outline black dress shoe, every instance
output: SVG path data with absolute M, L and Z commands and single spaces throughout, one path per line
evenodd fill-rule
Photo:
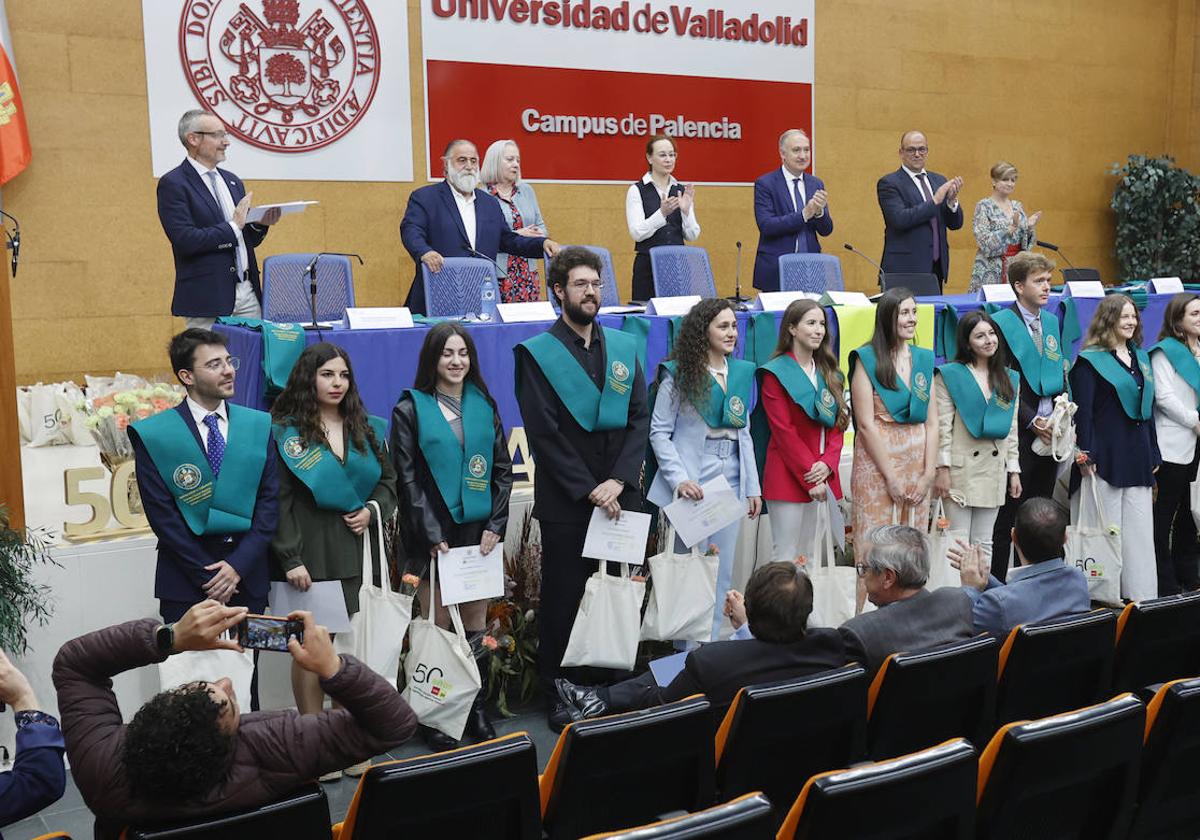
M 486 704 L 482 689 L 478 694 L 468 715 L 465 731 L 477 742 L 487 741 L 496 738 L 496 732 L 486 713 Z
M 562 703 L 578 712 L 580 718 L 586 719 L 600 716 L 608 713 L 608 706 L 593 687 L 577 686 L 565 679 L 559 678 L 555 680 L 556 691 Z
M 573 708 L 560 702 L 550 707 L 547 712 L 547 723 L 550 730 L 557 734 L 561 733 L 568 724 L 581 719 L 579 712 Z
M 427 746 L 436 753 L 458 748 L 460 745 L 460 741 L 449 736 L 439 730 L 421 724 L 420 728 L 422 737 Z

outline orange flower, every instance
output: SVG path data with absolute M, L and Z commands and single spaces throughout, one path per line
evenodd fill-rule
M 943 530 L 947 529 L 950 524 L 949 519 L 945 517 L 940 517 L 937 521 L 936 525 L 938 529 Z
M 795 565 L 802 567 L 806 567 L 808 563 L 808 558 L 802 554 L 798 554 L 794 561 Z
M 413 574 L 409 573 L 402 576 L 402 583 L 415 587 L 419 585 L 420 581 L 420 578 Z
M 1081 466 L 1086 465 L 1089 461 L 1089 455 L 1085 452 L 1081 451 L 1076 454 L 1075 459 L 1076 463 Z
M 118 413 L 113 415 L 117 429 L 120 430 L 125 430 L 129 425 L 129 420 L 128 416 L 122 413 Z
M 136 416 L 140 419 L 144 419 L 150 416 L 153 412 L 152 410 L 143 408 L 139 408 L 136 412 Z
M 167 410 L 172 407 L 168 400 L 164 398 L 155 398 L 150 401 L 155 410 L 159 412 Z
M 495 651 L 499 646 L 499 644 L 493 636 L 489 635 L 484 635 L 482 639 L 482 644 L 490 650 Z

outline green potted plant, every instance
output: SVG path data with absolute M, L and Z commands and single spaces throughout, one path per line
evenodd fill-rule
M 1119 177 L 1110 203 L 1117 216 L 1115 250 L 1124 280 L 1177 276 L 1186 281 L 1200 279 L 1200 177 L 1176 165 L 1173 158 L 1166 156 L 1152 158 L 1141 155 L 1130 155 L 1124 165 L 1115 162 L 1108 173 Z
M 50 553 L 50 546 L 45 534 L 31 529 L 11 527 L 7 509 L 0 505 L 0 648 L 18 656 L 28 653 L 28 632 L 33 622 L 44 627 L 52 612 L 49 587 L 34 582 L 33 575 L 36 566 L 46 563 L 58 565 Z

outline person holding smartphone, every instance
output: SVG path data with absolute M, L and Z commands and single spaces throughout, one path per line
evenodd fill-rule
M 420 352 L 413 387 L 402 393 L 392 415 L 391 451 L 406 514 L 401 522 L 410 568 L 426 568 L 450 548 L 477 545 L 484 556 L 498 549 L 502 555 L 512 481 L 511 463 L 504 431 L 496 405 L 481 375 L 476 347 L 468 331 L 458 322 L 442 322 L 429 331 Z M 476 660 L 485 658 L 487 650 L 483 645 L 488 598 L 459 604 L 463 625 Z M 479 668 L 483 682 L 467 720 L 466 731 L 479 742 L 496 737 L 486 713 L 488 667 Z M 449 613 L 443 608 L 440 592 L 431 593 L 427 575 L 420 585 L 420 599 L 427 617 L 432 598 L 436 604 L 436 619 L 443 629 L 451 629 Z M 422 735 L 432 749 L 443 750 L 458 747 L 458 741 L 431 727 L 421 726 Z
M 629 232 L 635 243 L 635 256 L 632 281 L 632 300 L 644 301 L 654 296 L 653 276 L 649 253 L 652 248 L 662 245 L 682 245 L 699 237 L 700 227 L 694 212 L 694 186 L 681 184 L 673 176 L 677 155 L 674 138 L 660 133 L 651 137 L 646 145 L 647 174 L 628 188 L 626 199 L 626 215 Z
M 4 653 L 0 650 L 0 711 L 11 705 L 16 731 L 16 753 L 12 770 L 0 773 L 0 827 L 9 825 L 36 813 L 61 798 L 65 790 L 66 774 L 63 757 L 65 748 L 63 734 L 58 721 L 43 710 L 26 677 L 12 664 Z
M 367 414 L 358 392 L 349 357 L 341 347 L 324 341 L 305 348 L 296 362 L 285 387 L 272 406 L 272 427 L 279 463 L 279 526 L 271 542 L 272 576 L 306 592 L 314 581 L 340 581 L 348 615 L 358 613 L 364 539 L 371 539 L 369 528 L 373 514 L 366 502 L 375 502 L 386 522 L 396 510 L 396 476 L 385 450 L 386 421 Z M 321 712 L 325 696 L 317 676 L 292 662 L 292 687 L 298 710 L 304 715 Z M 365 763 L 346 769 L 349 775 L 362 775 Z M 373 557 L 382 558 L 384 547 L 372 543 Z M 332 781 L 342 775 L 334 770 L 322 780 Z

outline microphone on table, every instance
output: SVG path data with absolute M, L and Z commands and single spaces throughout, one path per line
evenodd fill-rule
M 320 258 L 324 256 L 337 256 L 352 257 L 358 260 L 361 265 L 365 264 L 361 256 L 355 253 L 333 252 L 320 252 L 315 254 L 303 271 L 309 278 L 311 323 L 307 328 L 320 331 L 317 316 L 317 285 L 316 268 Z
M 0 209 L 0 215 L 12 221 L 14 227 L 14 231 L 11 235 L 5 229 L 6 243 L 6 249 L 12 250 L 11 263 L 12 276 L 15 278 L 17 271 L 19 262 L 20 240 L 20 228 L 19 221 L 12 215 Z
M 1075 267 L 1064 252 L 1060 248 L 1058 245 L 1046 241 L 1036 240 L 1035 244 L 1040 247 L 1053 251 L 1061 255 L 1071 268 L 1075 270 Z
M 854 253 L 868 262 L 878 270 L 878 280 L 881 291 L 883 290 L 883 280 L 884 272 L 881 265 L 856 248 L 850 243 L 846 242 L 843 246 L 845 249 Z
M 507 266 L 501 263 L 497 260 L 478 251 L 467 243 L 465 249 L 474 257 L 489 261 L 501 272 L 501 276 L 507 276 L 508 271 Z
M 735 241 L 737 252 L 735 282 L 735 295 L 729 299 L 733 304 L 734 311 L 747 311 L 748 307 L 746 303 L 748 299 L 743 297 L 740 290 L 740 271 L 742 251 L 742 241 Z

